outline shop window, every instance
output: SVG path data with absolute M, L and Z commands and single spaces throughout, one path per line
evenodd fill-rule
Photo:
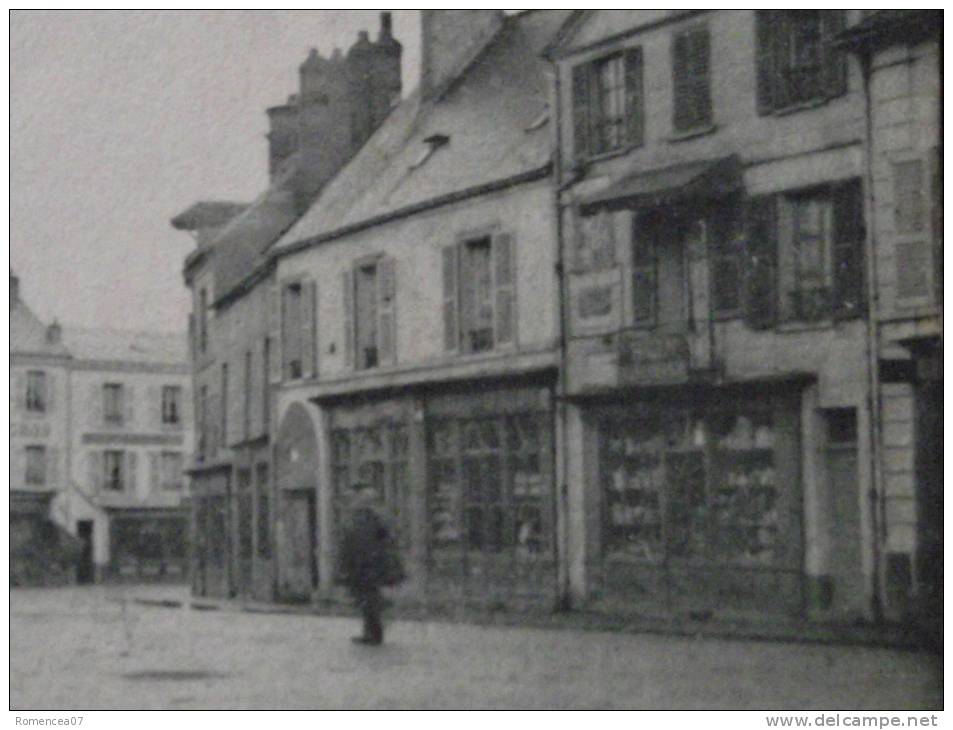
M 442 266 L 444 302 L 443 312 L 445 349 L 449 352 L 479 353 L 514 344 L 516 331 L 515 288 L 515 250 L 512 236 L 506 233 L 464 240 L 444 248 Z
M 764 114 L 839 96 L 845 93 L 847 88 L 847 62 L 845 53 L 832 45 L 835 37 L 845 26 L 845 13 L 841 10 L 771 10 L 756 12 L 757 70 L 757 85 L 756 94 L 759 113 Z
M 268 466 L 265 462 L 257 465 L 256 470 L 257 494 L 257 556 L 265 561 L 271 558 L 270 529 L 270 494 L 268 480 Z
M 642 144 L 644 117 L 642 57 L 642 48 L 633 48 L 573 67 L 572 90 L 573 102 L 574 154 L 577 161 L 623 148 Z
M 103 385 L 103 415 L 106 423 L 116 425 L 122 425 L 124 418 L 124 397 L 123 386 L 120 384 L 108 383 Z
M 180 386 L 163 386 L 161 393 L 161 403 L 162 423 L 168 425 L 179 425 L 181 418 L 181 406 L 182 390 Z
M 27 371 L 26 408 L 28 412 L 37 413 L 45 413 L 47 409 L 47 385 L 46 374 L 42 371 Z
M 25 481 L 27 485 L 40 486 L 45 485 L 47 480 L 47 459 L 46 448 L 42 446 L 26 446 L 26 466 Z
M 710 86 L 710 42 L 708 28 L 700 27 L 677 33 L 673 39 L 674 128 L 678 133 L 706 127 L 712 124 L 712 106 Z

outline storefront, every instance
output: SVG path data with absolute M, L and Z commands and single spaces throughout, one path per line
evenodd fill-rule
M 555 518 L 551 389 L 547 383 L 535 385 L 483 388 L 446 387 L 397 398 L 335 404 L 329 408 L 335 526 L 345 519 L 351 495 L 358 485 L 372 485 L 392 522 L 410 574 L 401 594 L 412 600 L 514 605 L 526 602 L 553 602 L 556 593 Z
M 802 493 L 799 469 L 799 394 L 759 388 L 698 388 L 620 393 L 613 404 L 589 404 L 584 413 L 589 445 L 586 496 L 587 541 L 594 596 L 620 609 L 652 611 L 692 610 L 747 611 L 797 613 L 802 609 Z
M 111 572 L 116 579 L 132 581 L 155 580 L 185 581 L 187 576 L 188 552 L 188 516 L 186 510 L 152 509 L 111 511 L 109 525 Z

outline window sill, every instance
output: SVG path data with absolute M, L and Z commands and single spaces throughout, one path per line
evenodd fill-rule
M 819 97 L 814 99 L 790 105 L 776 110 L 772 110 L 763 116 L 783 117 L 805 111 L 816 109 L 825 106 L 837 97 Z
M 616 149 L 587 156 L 581 162 L 582 165 L 596 163 L 626 155 L 636 149 L 642 148 L 645 144 L 631 144 Z
M 678 131 L 669 136 L 666 141 L 673 144 L 694 139 L 712 134 L 719 128 L 714 124 L 710 124 L 702 127 L 696 127 L 688 130 Z

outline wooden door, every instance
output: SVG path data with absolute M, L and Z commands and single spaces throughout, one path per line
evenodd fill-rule
M 313 589 L 317 586 L 316 553 L 317 536 L 316 531 L 315 496 L 314 490 L 291 490 L 283 493 L 283 516 L 286 547 L 282 554 L 286 557 L 281 584 L 282 598 L 294 601 L 309 600 Z

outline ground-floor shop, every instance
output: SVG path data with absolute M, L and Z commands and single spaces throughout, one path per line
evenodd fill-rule
M 189 538 L 189 510 L 184 507 L 179 509 L 155 508 L 108 510 L 109 556 L 106 578 L 136 582 L 157 580 L 186 581 L 188 574 Z M 84 525 L 80 523 L 79 528 L 82 537 Z
M 278 570 L 279 592 L 292 599 L 311 589 L 326 594 L 335 593 L 336 544 L 357 487 L 370 486 L 378 493 L 380 509 L 390 519 L 409 577 L 397 593 L 401 601 L 498 603 L 507 606 L 526 602 L 552 604 L 557 594 L 555 520 L 554 443 L 552 377 L 542 376 L 514 382 L 466 383 L 309 403 L 295 403 L 284 412 L 275 450 Z
M 9 536 L 11 585 L 56 585 L 74 582 L 76 577 L 75 563 L 79 548 L 76 540 L 50 518 L 50 507 L 54 493 L 22 490 L 13 490 L 10 499 L 10 531 Z

